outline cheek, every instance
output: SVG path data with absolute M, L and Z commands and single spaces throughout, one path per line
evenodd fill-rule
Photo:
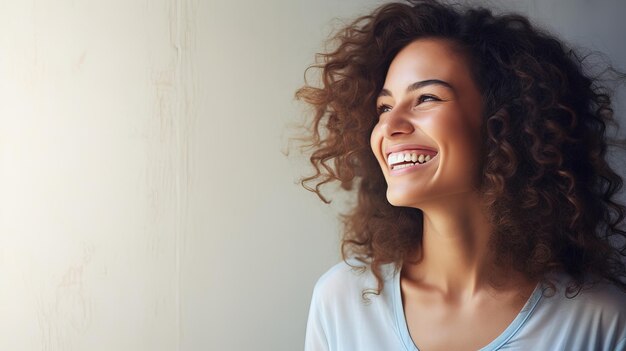
M 465 151 L 467 153 L 472 153 L 474 150 L 474 146 L 480 144 L 481 139 L 480 132 L 480 127 L 476 126 L 475 121 L 469 116 L 461 111 L 453 110 L 448 113 L 438 116 L 438 119 L 431 124 L 432 132 L 437 135 L 440 140 L 445 140 L 447 144 L 453 145 L 457 145 L 462 147 L 461 151 Z
M 433 124 L 431 130 L 436 139 L 440 141 L 447 162 L 443 166 L 446 168 L 444 173 L 448 173 L 452 174 L 456 173 L 471 172 L 480 156 L 481 141 L 480 129 L 469 119 L 467 115 L 457 112 L 439 116 L 438 123 Z
M 384 174 L 386 170 L 386 163 L 382 154 L 382 147 L 383 135 L 382 130 L 379 126 L 379 124 L 376 124 L 373 129 L 370 135 L 370 147 L 372 152 L 379 164 L 379 165 Z
M 445 165 L 445 169 L 441 169 L 448 179 L 464 189 L 469 186 L 473 186 L 477 181 L 477 177 L 480 170 L 478 169 L 480 154 L 480 142 L 479 134 L 467 124 L 458 124 L 448 130 L 448 136 L 446 144 L 448 159 Z
M 370 146 L 372 151 L 377 158 L 378 160 L 382 139 L 382 137 L 379 125 L 377 124 L 376 124 L 373 129 L 370 135 Z

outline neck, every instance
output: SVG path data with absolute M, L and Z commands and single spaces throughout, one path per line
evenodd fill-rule
M 439 292 L 445 296 L 456 298 L 465 298 L 473 296 L 479 291 L 490 286 L 491 279 L 496 272 L 493 256 L 489 249 L 489 239 L 493 230 L 486 212 L 480 205 L 480 198 L 475 194 L 464 194 L 453 201 L 446 199 L 445 203 L 430 203 L 426 206 L 420 206 L 423 212 L 423 235 L 420 259 L 415 263 L 407 262 L 403 268 L 403 275 L 410 280 L 426 288 Z

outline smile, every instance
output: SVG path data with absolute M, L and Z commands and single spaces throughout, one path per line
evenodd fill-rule
M 432 151 L 420 150 L 408 150 L 406 151 L 396 152 L 388 155 L 387 162 L 391 170 L 397 170 L 412 167 L 419 165 L 424 164 L 430 161 L 437 153 Z

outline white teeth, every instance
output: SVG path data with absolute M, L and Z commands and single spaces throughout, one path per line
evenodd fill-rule
M 393 169 L 401 169 L 409 167 L 414 166 L 414 164 L 402 164 L 400 165 L 394 166 Z
M 388 162 L 389 166 L 393 169 L 401 169 L 413 166 L 417 164 L 422 164 L 431 160 L 432 156 L 431 155 L 419 154 L 415 152 L 408 152 L 404 153 L 400 152 L 401 153 L 393 153 L 388 156 Z

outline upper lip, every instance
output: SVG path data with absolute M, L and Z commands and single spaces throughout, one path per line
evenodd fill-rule
M 431 151 L 437 153 L 438 153 L 437 149 L 433 147 L 423 145 L 415 144 L 397 144 L 399 145 L 394 145 L 386 148 L 385 153 L 385 157 L 389 157 L 390 154 L 407 150 L 420 150 Z

